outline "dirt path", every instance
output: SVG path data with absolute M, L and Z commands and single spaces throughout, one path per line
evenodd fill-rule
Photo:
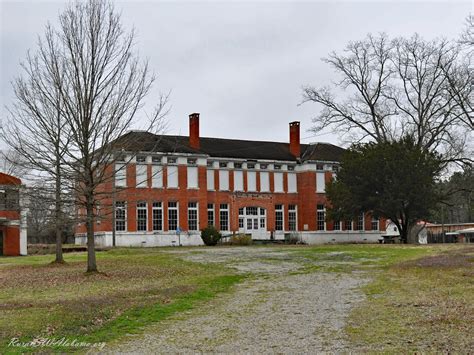
M 288 274 L 288 272 L 297 270 L 300 264 L 288 261 L 288 254 L 265 248 L 242 249 L 234 248 L 220 252 L 216 251 L 189 254 L 183 253 L 184 258 L 202 262 L 221 261 L 225 260 L 242 272 L 253 271 L 257 276 L 237 286 L 235 292 L 221 296 L 199 309 L 181 314 L 148 328 L 144 334 L 131 337 L 120 345 L 109 350 L 115 353 L 253 353 L 280 353 L 337 352 L 349 350 L 342 331 L 347 317 L 352 307 L 365 298 L 358 288 L 368 281 L 365 275 L 352 273 L 327 273 L 319 272 L 296 274 Z

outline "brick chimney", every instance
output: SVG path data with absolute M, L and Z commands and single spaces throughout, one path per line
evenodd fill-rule
M 200 114 L 198 113 L 193 113 L 189 115 L 189 143 L 192 148 L 196 149 L 200 149 L 200 145 L 199 124 L 199 118 Z
M 290 153 L 296 157 L 300 157 L 300 123 L 299 121 L 289 122 L 290 134 L 290 143 L 289 147 Z

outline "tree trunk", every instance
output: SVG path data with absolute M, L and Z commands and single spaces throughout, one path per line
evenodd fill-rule
M 61 191 L 61 173 L 59 164 L 56 164 L 56 168 L 55 191 L 55 223 L 56 245 L 56 256 L 55 263 L 64 263 L 62 248 L 62 218 L 61 214 L 62 210 Z
M 86 202 L 87 224 L 86 222 L 87 230 L 87 250 L 88 254 L 87 263 L 87 272 L 96 272 L 98 271 L 97 267 L 95 251 L 94 230 L 94 221 L 93 208 L 94 208 L 92 195 L 91 197 L 90 194 L 86 198 Z

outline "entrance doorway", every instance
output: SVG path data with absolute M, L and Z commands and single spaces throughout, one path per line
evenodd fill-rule
M 3 246 L 4 244 L 3 231 L 0 230 L 0 256 L 3 255 Z
M 239 208 L 239 233 L 251 234 L 253 239 L 262 239 L 266 237 L 267 231 L 266 209 L 258 207 L 251 206 L 249 207 Z

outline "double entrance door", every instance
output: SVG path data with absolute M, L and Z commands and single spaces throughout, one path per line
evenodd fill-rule
M 264 208 L 249 206 L 250 207 L 239 208 L 239 233 L 252 234 L 252 239 L 265 239 L 267 232 L 267 228 L 266 211 Z

